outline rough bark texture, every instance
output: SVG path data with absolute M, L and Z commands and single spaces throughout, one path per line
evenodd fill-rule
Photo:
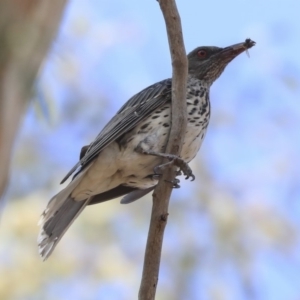
M 21 120 L 26 108 L 32 87 L 40 66 L 54 37 L 59 25 L 66 0 L 0 0 L 0 104 L 0 199 L 5 189 L 8 181 L 11 156 L 14 142 Z
M 165 152 L 172 154 L 179 155 L 185 134 L 187 121 L 186 111 L 186 88 L 188 64 L 183 40 L 180 17 L 176 5 L 175 0 L 160 0 L 160 5 L 166 24 L 172 62 L 173 71 L 172 84 L 172 125 L 167 147 Z M 168 216 L 168 207 L 172 189 L 172 185 L 167 181 L 172 181 L 175 177 L 174 168 L 167 168 L 164 172 L 153 194 L 153 205 L 149 231 L 145 255 L 143 271 L 141 284 L 139 292 L 139 300 L 146 300 L 155 299 L 156 288 L 157 286 L 161 255 L 163 236 Z

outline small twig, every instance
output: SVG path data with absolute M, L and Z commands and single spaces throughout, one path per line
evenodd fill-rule
M 180 154 L 185 134 L 187 121 L 186 104 L 186 88 L 188 64 L 183 40 L 180 17 L 177 9 L 175 0 L 160 0 L 159 3 L 165 20 L 172 61 L 173 72 L 172 83 L 172 124 L 166 152 L 171 154 L 178 155 Z M 172 167 L 165 170 L 153 194 L 153 205 L 149 231 L 145 255 L 143 271 L 141 284 L 139 292 L 139 300 L 154 300 L 155 296 L 158 278 L 164 230 L 167 222 L 169 201 L 172 190 L 172 186 L 169 182 L 174 180 L 175 176 L 175 171 Z

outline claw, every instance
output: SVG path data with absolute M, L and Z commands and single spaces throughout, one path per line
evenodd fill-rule
M 159 180 L 161 176 L 161 174 L 160 174 L 154 173 L 156 174 L 151 175 L 151 179 L 154 180 Z
M 195 180 L 195 176 L 193 174 L 191 175 L 186 177 L 185 179 L 189 179 L 191 177 L 192 178 L 191 181 L 194 181 Z
M 162 174 L 157 171 L 160 169 L 161 169 L 161 165 L 157 165 L 159 166 L 155 166 L 153 170 L 154 171 L 154 175 L 160 175 Z
M 182 175 L 182 171 L 181 170 L 177 170 L 179 171 L 176 171 L 176 176 L 181 176 Z
M 189 179 L 191 176 L 192 180 L 191 180 L 192 182 L 195 178 L 195 177 L 191 169 L 186 162 L 182 159 L 178 157 L 179 158 L 174 159 L 174 163 L 180 168 L 180 172 L 181 172 L 186 176 L 185 179 Z
M 180 184 L 179 186 L 180 180 L 176 178 L 175 179 L 171 181 L 167 180 L 164 181 L 171 183 L 173 186 L 171 187 L 176 188 L 180 188 Z
M 195 179 L 195 175 L 193 174 L 188 174 L 185 178 L 186 180 L 190 178 L 191 176 L 191 181 L 194 181 Z

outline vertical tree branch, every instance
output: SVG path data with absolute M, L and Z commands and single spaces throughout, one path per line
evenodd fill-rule
M 186 86 L 188 70 L 188 64 L 183 40 L 180 17 L 177 9 L 175 0 L 160 0 L 159 3 L 165 20 L 167 31 L 170 50 L 172 61 L 173 74 L 172 81 L 172 124 L 166 152 L 167 153 L 178 155 L 180 154 L 185 134 L 187 121 L 186 98 Z M 149 231 L 145 254 L 143 271 L 141 284 L 139 292 L 139 300 L 146 300 L 155 299 L 156 290 L 158 278 L 164 230 L 167 222 L 169 201 L 172 190 L 172 186 L 168 181 L 174 180 L 175 176 L 175 172 L 174 168 L 167 168 L 164 172 L 153 194 L 153 204 Z
M 1 46 L 0 51 L 0 198 L 4 191 L 7 184 L 11 157 L 14 140 L 27 105 L 32 87 L 40 66 L 45 56 L 58 28 L 64 7 L 67 0 L 0 0 L 0 42 Z

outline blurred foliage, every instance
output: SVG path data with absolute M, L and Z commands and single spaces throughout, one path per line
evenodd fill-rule
M 220 4 L 220 11 L 215 11 L 227 34 L 220 36 L 220 25 L 209 22 L 209 16 L 203 15 L 203 24 L 211 24 L 210 32 L 203 32 L 203 42 L 224 45 L 239 42 L 237 36 L 250 37 L 258 43 L 251 51 L 251 61 L 243 56 L 234 61 L 212 88 L 212 118 L 204 144 L 197 158 L 190 164 L 197 175 L 194 183 L 181 181 L 181 189 L 174 190 L 170 207 L 170 215 L 165 234 L 157 299 L 225 300 L 244 299 L 292 300 L 300 298 L 299 215 L 300 178 L 299 95 L 300 63 L 298 54 L 293 52 L 300 28 L 291 3 L 264 12 L 261 21 L 254 11 L 266 4 L 239 2 L 235 1 L 232 5 L 235 17 L 229 20 Z M 74 0 L 69 7 L 59 35 L 36 83 L 35 93 L 16 146 L 11 183 L 0 229 L 0 299 L 8 300 L 63 299 L 108 299 L 129 300 L 137 298 L 151 207 L 151 197 L 146 197 L 130 205 L 120 205 L 118 200 L 87 208 L 68 231 L 51 257 L 44 264 L 38 256 L 36 242 L 38 228 L 36 224 L 48 200 L 60 189 L 59 182 L 78 159 L 80 147 L 89 143 L 126 99 L 139 90 L 152 83 L 170 75 L 171 69 L 163 22 L 156 3 L 118 2 L 92 1 L 88 4 Z M 200 43 L 194 38 L 200 31 L 196 25 L 201 4 L 210 12 L 215 4 L 193 2 L 198 9 L 193 10 L 182 1 L 178 2 L 185 31 L 187 50 Z M 288 17 L 281 14 L 288 11 Z

